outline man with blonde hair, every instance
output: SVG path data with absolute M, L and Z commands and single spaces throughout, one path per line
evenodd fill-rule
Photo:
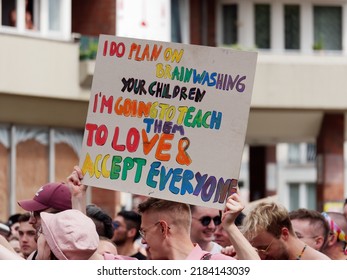
M 328 260 L 330 258 L 314 249 L 310 247 L 295 235 L 288 212 L 283 206 L 274 202 L 263 202 L 255 206 L 246 216 L 243 222 L 243 226 L 242 231 L 251 244 L 256 248 L 261 259 L 272 260 Z

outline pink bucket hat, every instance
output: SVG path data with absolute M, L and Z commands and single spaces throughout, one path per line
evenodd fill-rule
M 36 193 L 33 199 L 25 200 L 18 201 L 19 206 L 21 206 L 24 210 L 29 211 L 41 211 L 49 208 L 53 208 L 57 210 L 62 211 L 72 208 L 71 201 L 71 193 L 69 187 L 65 183 L 61 182 L 51 182 L 53 183 L 48 183 L 42 186 Z
M 80 211 L 74 209 L 70 209 L 56 214 L 41 212 L 42 228 L 42 232 L 53 254 L 60 260 L 86 260 L 90 258 L 97 249 L 99 243 L 99 239 L 94 222 L 88 217 Z

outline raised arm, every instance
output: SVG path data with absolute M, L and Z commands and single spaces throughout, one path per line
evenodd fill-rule
M 0 235 L 0 244 L 9 250 L 15 253 L 14 249 L 13 248 L 6 238 L 4 236 Z
M 224 230 L 228 233 L 229 238 L 233 245 L 236 253 L 239 260 L 260 260 L 259 256 L 255 249 L 249 242 L 234 223 L 236 218 L 240 212 L 244 209 L 244 206 L 240 199 L 239 195 L 237 193 L 233 193 L 227 200 L 225 208 L 222 217 L 222 222 Z
M 81 169 L 77 166 L 75 166 L 73 171 L 67 178 L 67 183 L 69 187 L 71 192 L 72 208 L 80 211 L 85 214 L 86 214 L 86 194 L 87 186 L 83 185 L 81 182 L 82 178 L 83 180 L 83 175 Z
M 17 254 L 7 240 L 1 234 L 0 237 L 0 260 L 25 260 Z

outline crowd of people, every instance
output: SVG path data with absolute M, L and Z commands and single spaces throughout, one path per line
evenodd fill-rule
M 126 260 L 303 260 L 347 260 L 347 198 L 341 212 L 319 212 L 315 210 L 299 209 L 290 212 L 278 202 L 260 202 L 246 216 L 243 212 L 244 205 L 237 192 L 228 197 L 223 211 L 204 207 L 150 197 L 139 204 L 136 210 L 122 210 L 113 218 L 98 205 L 86 205 L 86 186 L 82 184 L 83 175 L 79 167 L 75 167 L 65 182 L 47 183 L 39 189 L 32 199 L 18 201 L 18 205 L 26 212 L 10 216 L 6 223 L 0 223 L 0 260 L 7 260 Z

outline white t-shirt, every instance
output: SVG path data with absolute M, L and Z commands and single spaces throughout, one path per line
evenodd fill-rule
M 220 253 L 223 247 L 217 243 L 212 241 L 211 241 L 213 245 L 212 250 L 211 248 L 210 253 L 214 254 L 216 253 Z

